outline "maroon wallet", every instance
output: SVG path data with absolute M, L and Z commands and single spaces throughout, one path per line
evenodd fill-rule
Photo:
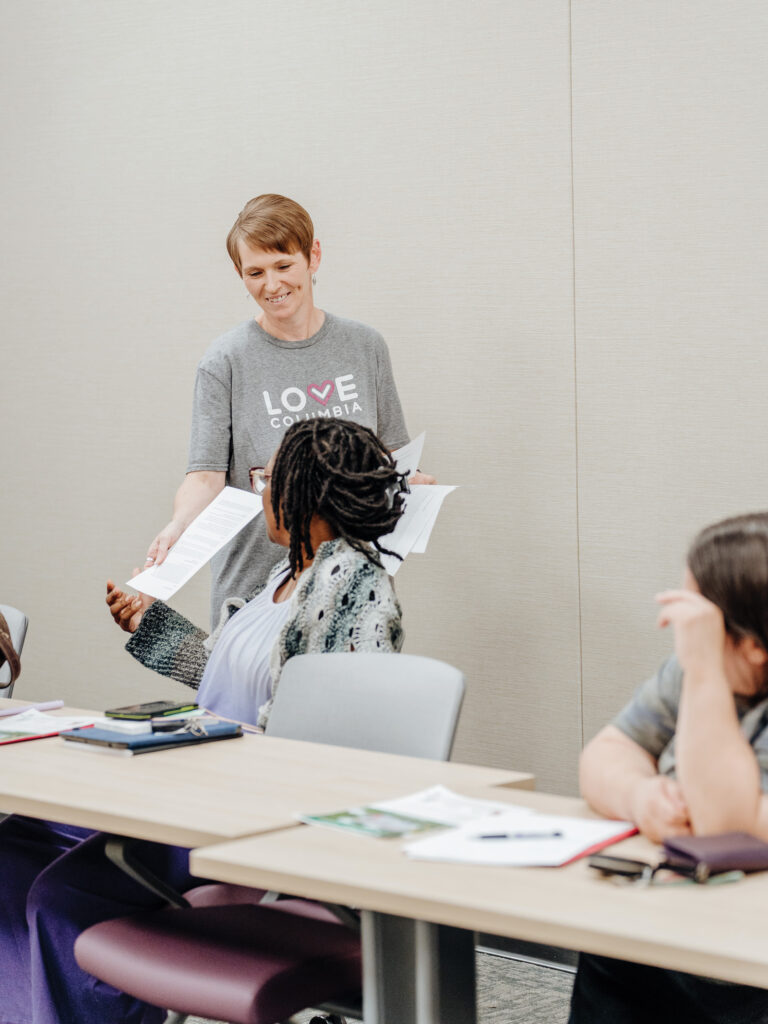
M 768 868 L 768 843 L 750 834 L 743 832 L 730 832 L 717 835 L 671 837 L 663 841 L 667 865 L 694 871 L 705 878 L 711 875 L 727 871 L 738 870 L 749 872 Z

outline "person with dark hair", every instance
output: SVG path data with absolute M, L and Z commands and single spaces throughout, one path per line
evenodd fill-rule
M 264 726 L 271 695 L 285 661 L 296 654 L 330 651 L 398 651 L 403 639 L 400 608 L 378 554 L 385 551 L 378 538 L 393 530 L 401 513 L 401 491 L 407 487 L 389 452 L 370 429 L 349 421 L 320 419 L 293 424 L 266 467 L 251 469 L 255 490 L 262 486 L 263 514 L 268 538 L 290 552 L 275 566 L 266 584 L 250 595 L 225 600 L 218 627 L 210 637 L 168 606 L 143 595 L 132 599 L 109 583 L 107 601 L 115 621 L 133 635 L 125 647 L 145 666 L 199 689 L 198 703 L 219 714 Z
M 682 587 L 657 594 L 659 627 L 673 627 L 676 651 L 650 680 L 641 685 L 625 709 L 583 749 L 580 766 L 581 792 L 594 809 L 609 817 L 631 820 L 654 843 L 675 835 L 746 831 L 768 840 L 768 512 L 732 517 L 700 531 L 690 548 Z M 629 1024 L 695 1021 L 699 1024 L 761 1024 L 768 1021 L 768 991 L 591 955 L 581 955 L 572 998 L 570 1024 Z
M 382 553 L 378 538 L 392 531 L 400 514 L 401 499 L 395 491 L 404 487 L 390 454 L 370 429 L 349 421 L 321 421 L 306 422 L 290 428 L 277 452 L 270 475 L 272 483 L 269 505 L 275 521 L 267 520 L 268 536 L 279 531 L 282 517 L 290 537 L 290 566 L 293 574 L 302 571 L 304 552 L 311 551 L 310 534 L 313 518 L 318 517 L 328 524 L 331 531 L 376 564 L 380 564 L 369 545 Z M 251 470 L 252 483 L 261 476 L 257 467 Z
M 264 194 L 248 201 L 227 236 L 227 251 L 238 277 L 259 308 L 258 314 L 219 337 L 204 355 L 197 369 L 187 474 L 176 494 L 172 519 L 150 544 L 146 565 L 161 564 L 173 543 L 225 485 L 248 489 L 248 470 L 256 462 L 266 463 L 290 424 L 317 419 L 348 418 L 373 429 L 391 451 L 407 443 L 408 435 L 385 341 L 380 334 L 369 326 L 325 312 L 314 304 L 314 287 L 321 260 L 321 247 L 308 212 L 294 200 L 277 194 Z M 254 530 L 243 531 L 212 560 L 212 615 L 215 619 L 223 599 L 250 592 L 264 581 L 281 554 L 257 520 Z M 415 471 L 410 480 L 415 483 L 434 483 L 434 478 Z
M 307 652 L 398 652 L 403 644 L 401 610 L 379 556 L 402 511 L 402 491 L 408 488 L 391 455 L 370 429 L 348 421 L 319 419 L 294 424 L 265 468 L 253 469 L 253 483 L 263 486 L 263 514 L 269 538 L 288 550 L 288 556 L 275 567 L 266 585 L 250 598 L 225 601 L 219 628 L 210 638 L 167 605 L 143 596 L 132 599 L 108 582 L 107 603 L 116 622 L 132 635 L 126 647 L 145 665 L 199 689 L 198 701 L 215 713 L 262 726 L 269 716 L 271 693 L 288 658 Z M 160 1024 L 164 1013 L 93 979 L 73 960 L 76 935 L 95 922 L 159 904 L 157 899 L 105 859 L 103 834 L 13 815 L 0 823 L 0 875 L 4 889 L 0 909 L 0 986 L 3 1020 L 13 1024 L 105 1024 Z M 178 890 L 191 887 L 187 850 L 142 841 L 137 852 L 147 868 Z

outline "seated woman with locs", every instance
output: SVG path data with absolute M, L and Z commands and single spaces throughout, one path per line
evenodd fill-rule
M 107 601 L 114 617 L 133 635 L 127 646 L 147 665 L 201 689 L 198 698 L 214 712 L 250 723 L 265 722 L 270 694 L 286 659 L 303 652 L 398 651 L 402 644 L 401 612 L 389 578 L 379 561 L 380 537 L 392 530 L 401 514 L 403 481 L 390 455 L 370 429 L 342 420 L 314 419 L 291 426 L 270 464 L 253 475 L 265 482 L 263 512 L 270 537 L 289 548 L 288 558 L 275 568 L 265 588 L 250 601 L 227 602 L 223 626 L 211 639 L 161 602 L 127 596 L 109 584 Z M 105 859 L 105 836 L 90 830 L 13 815 L 0 822 L 0 877 L 4 882 L 0 908 L 0 1017 L 5 1024 L 101 1024 L 160 1024 L 165 1013 L 103 984 L 80 969 L 72 952 L 78 933 L 99 921 L 159 905 L 160 900 Z M 181 892 L 195 884 L 188 871 L 188 850 L 144 841 L 137 843 L 136 854 L 147 869 Z
M 596 810 L 610 817 L 631 819 L 654 842 L 677 835 L 742 831 L 768 838 L 768 512 L 733 517 L 700 531 L 690 548 L 682 588 L 659 593 L 659 626 L 674 629 L 675 652 L 651 679 L 641 685 L 625 709 L 588 744 L 581 755 L 580 776 L 582 794 Z M 695 1021 L 699 1024 L 755 1024 L 768 1021 L 768 991 L 591 955 L 582 955 L 572 997 L 570 1024 Z
M 379 560 L 379 537 L 392 531 L 400 515 L 401 491 L 405 486 L 389 453 L 369 429 L 348 421 L 319 419 L 293 424 L 266 468 L 252 471 L 255 488 L 262 486 L 265 524 L 269 539 L 290 549 L 287 558 L 275 566 L 265 586 L 247 599 L 229 599 L 223 606 L 219 626 L 210 637 L 163 603 L 146 597 L 130 598 L 109 584 L 107 602 L 116 621 L 133 634 L 126 649 L 144 665 L 198 689 L 198 703 L 219 715 L 264 726 L 271 696 L 284 662 L 295 654 L 345 651 L 398 652 L 402 645 L 401 612 L 390 581 Z

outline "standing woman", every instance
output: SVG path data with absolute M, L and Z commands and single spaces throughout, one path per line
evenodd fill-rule
M 172 519 L 150 545 L 146 564 L 159 564 L 187 526 L 227 484 L 248 491 L 250 467 L 266 465 L 289 425 L 319 417 L 351 419 L 373 430 L 391 451 L 408 442 L 408 436 L 386 345 L 380 334 L 368 326 L 325 312 L 314 305 L 313 288 L 322 252 L 309 214 L 297 202 L 279 195 L 267 194 L 248 201 L 227 237 L 227 248 L 238 275 L 261 312 L 214 341 L 197 367 L 189 459 L 186 478 L 176 494 Z M 241 531 L 212 561 L 212 616 L 216 615 L 225 598 L 250 592 L 265 579 L 282 554 L 278 546 L 268 541 L 261 516 L 256 530 Z M 417 473 L 410 482 L 433 483 L 434 478 Z

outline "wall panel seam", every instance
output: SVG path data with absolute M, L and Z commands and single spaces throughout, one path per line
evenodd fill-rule
M 573 89 L 573 0 L 568 0 L 568 40 L 570 183 L 572 303 L 573 387 L 574 450 L 575 470 L 575 535 L 576 557 L 578 644 L 577 694 L 578 704 L 578 739 L 580 749 L 584 744 L 583 658 L 582 588 L 581 571 L 579 446 L 578 361 L 576 291 L 575 173 L 574 168 L 574 112 Z

